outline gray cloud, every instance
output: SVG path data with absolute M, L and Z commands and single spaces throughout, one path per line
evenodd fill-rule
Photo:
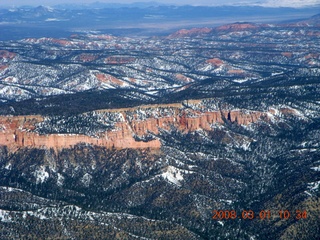
M 262 4 L 263 6 L 274 7 L 301 7 L 310 6 L 318 4 L 320 4 L 319 0 L 280 0 L 282 1 L 276 0 L 269 0 Z

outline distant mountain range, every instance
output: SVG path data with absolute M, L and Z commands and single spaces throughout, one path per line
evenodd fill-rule
M 20 39 L 30 37 L 66 37 L 73 33 L 87 31 L 98 31 L 109 34 L 131 36 L 138 35 L 147 36 L 163 34 L 167 34 L 171 32 L 182 28 L 203 27 L 212 27 L 237 21 L 262 22 L 274 23 L 294 19 L 304 19 L 320 12 L 320 7 L 308 8 L 272 8 L 240 6 L 236 7 L 228 6 L 213 7 L 197 6 L 173 6 L 159 5 L 152 3 L 141 3 L 137 4 L 126 5 L 116 4 L 105 4 L 91 5 L 83 7 L 73 6 L 58 6 L 53 8 L 44 6 L 32 7 L 6 8 L 0 9 L 0 17 L 1 31 L 0 40 L 9 40 Z
M 132 8 L 144 8 L 162 6 L 170 6 L 170 4 L 166 4 L 158 2 L 152 1 L 148 2 L 144 2 L 124 3 L 119 3 L 113 2 L 115 3 L 96 2 L 87 4 L 62 4 L 54 5 L 54 8 L 63 9 L 94 9 L 101 8 L 125 8 L 123 7 Z

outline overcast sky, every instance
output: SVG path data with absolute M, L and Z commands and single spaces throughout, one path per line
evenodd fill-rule
M 154 1 L 156 2 L 165 3 L 179 5 L 183 5 L 187 4 L 192 5 L 206 5 L 210 6 L 215 5 L 224 5 L 228 4 L 228 5 L 232 4 L 241 5 L 259 5 L 273 7 L 299 7 L 308 6 L 316 4 L 320 4 L 320 0 L 164 0 L 160 1 Z M 12 6 L 29 5 L 34 5 L 32 6 L 41 5 L 54 6 L 54 5 L 67 3 L 74 4 L 86 4 L 99 1 L 99 2 L 112 3 L 121 3 L 144 2 L 150 2 L 155 0 L 0 0 L 0 5 Z

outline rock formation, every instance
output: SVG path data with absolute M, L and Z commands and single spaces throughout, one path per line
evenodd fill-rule
M 205 62 L 208 63 L 214 66 L 219 67 L 225 63 L 220 59 L 218 58 L 211 58 L 213 59 L 209 59 Z
M 124 85 L 124 82 L 122 80 L 118 79 L 112 75 L 99 73 L 95 75 L 97 79 L 101 82 L 113 85 L 120 86 Z
M 228 30 L 231 31 L 243 31 L 249 29 L 254 29 L 258 28 L 258 26 L 254 24 L 250 23 L 236 23 L 232 24 L 229 24 L 218 27 L 217 30 L 222 31 Z
M 207 34 L 213 31 L 212 30 L 211 28 L 193 28 L 191 29 L 182 29 L 168 36 L 170 37 L 167 38 L 176 38 L 187 37 L 191 37 L 203 35 Z
M 7 51 L 8 50 L 0 50 L 0 60 L 13 59 L 16 55 L 15 53 Z
M 116 122 L 113 129 L 97 134 L 97 136 L 91 136 L 80 134 L 40 134 L 36 131 L 37 125 L 45 119 L 41 116 L 4 116 L 0 117 L 0 145 L 6 145 L 13 149 L 21 147 L 48 148 L 60 149 L 64 148 L 68 148 L 77 144 L 83 143 L 120 149 L 127 148 L 152 148 L 156 149 L 160 148 L 161 144 L 160 140 L 156 138 L 148 141 L 139 141 L 135 140 L 135 136 L 144 138 L 150 134 L 155 135 L 159 134 L 159 129 L 169 130 L 173 127 L 184 133 L 195 131 L 201 129 L 209 131 L 213 128 L 214 124 L 222 124 L 226 121 L 236 124 L 243 125 L 254 123 L 261 119 L 267 119 L 270 115 L 277 115 L 276 111 L 285 114 L 295 114 L 294 110 L 290 109 L 282 108 L 277 111 L 273 109 L 266 113 L 265 112 L 236 110 L 208 111 L 200 111 L 185 107 L 181 104 L 166 104 L 168 105 L 157 105 L 141 106 L 137 108 L 103 110 L 99 110 L 100 113 L 107 112 L 117 112 L 123 115 L 123 121 Z M 139 110 L 144 109 L 150 112 L 154 111 L 154 115 L 142 118 L 135 112 Z M 166 115 L 155 116 L 160 106 L 162 109 L 166 109 L 171 113 Z

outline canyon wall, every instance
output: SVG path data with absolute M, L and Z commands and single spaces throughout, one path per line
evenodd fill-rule
M 40 134 L 36 132 L 37 124 L 45 119 L 41 116 L 0 116 L 0 145 L 6 145 L 13 149 L 21 147 L 46 148 L 52 148 L 57 149 L 68 148 L 80 143 L 83 143 L 119 149 L 128 148 L 150 148 L 157 149 L 161 147 L 161 142 L 157 138 L 147 141 L 136 141 L 135 136 L 143 138 L 149 134 L 158 135 L 160 129 L 170 130 L 173 126 L 184 133 L 195 131 L 199 129 L 211 130 L 214 123 L 218 123 L 222 124 L 226 121 L 237 124 L 246 125 L 258 121 L 262 116 L 267 117 L 267 113 L 252 111 L 243 111 L 239 110 L 227 111 L 202 111 L 186 108 L 179 104 L 167 104 L 160 107 L 170 109 L 172 114 L 160 116 L 151 116 L 142 119 L 134 112 L 138 109 L 124 109 L 102 110 L 97 112 L 119 112 L 123 117 L 123 121 L 116 122 L 114 128 L 94 136 L 89 136 L 81 134 Z M 152 112 L 154 110 L 155 114 L 160 105 L 139 106 Z M 128 115 L 132 116 L 129 119 Z

